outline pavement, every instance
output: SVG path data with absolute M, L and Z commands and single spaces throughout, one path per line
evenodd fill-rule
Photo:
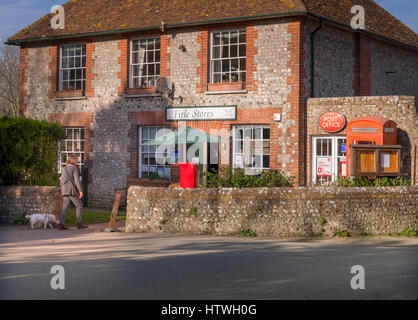
M 241 300 L 338 299 L 418 299 L 418 239 L 414 238 L 329 239 L 321 240 L 297 239 L 249 239 L 245 238 L 154 234 L 102 233 L 107 224 L 96 224 L 85 230 L 73 229 L 66 231 L 34 229 L 23 227 L 0 225 L 0 299 L 46 299 L 59 300 L 64 299 L 187 300 L 206 299 L 210 300 L 237 299 Z M 353 265 L 362 265 L 365 270 L 365 290 L 353 290 L 350 285 L 353 275 L 350 271 Z M 52 266 L 61 265 L 65 271 L 65 290 L 52 290 L 51 279 L 56 275 L 50 273 Z M 118 227 L 123 230 L 123 222 L 118 222 Z

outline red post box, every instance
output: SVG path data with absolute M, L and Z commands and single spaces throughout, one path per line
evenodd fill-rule
M 200 168 L 198 164 L 190 163 L 180 163 L 180 187 L 183 188 L 196 188 L 198 185 L 198 180 L 200 172 Z

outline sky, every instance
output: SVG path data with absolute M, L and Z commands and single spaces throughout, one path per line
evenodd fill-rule
M 22 29 L 31 24 L 50 11 L 52 6 L 62 4 L 66 2 L 65 0 L 0 0 L 0 40 L 5 40 Z M 416 32 L 418 33 L 418 0 L 374 0 L 379 4 L 396 17 Z

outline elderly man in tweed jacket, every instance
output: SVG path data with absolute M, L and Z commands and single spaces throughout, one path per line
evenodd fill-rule
M 76 165 L 78 161 L 77 157 L 73 155 L 69 155 L 66 167 L 62 171 L 60 182 L 63 201 L 63 208 L 60 217 L 59 230 L 69 230 L 65 226 L 65 220 L 70 204 L 70 200 L 74 204 L 76 208 L 77 224 L 77 229 L 84 229 L 89 227 L 82 224 L 82 211 L 83 205 L 81 201 L 83 197 L 83 190 L 82 186 L 80 182 L 80 174 L 77 166 Z

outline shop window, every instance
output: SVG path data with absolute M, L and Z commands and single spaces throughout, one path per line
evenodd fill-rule
M 246 174 L 259 174 L 264 170 L 269 170 L 270 166 L 270 126 L 237 126 L 233 128 L 233 168 L 241 168 L 245 170 Z
M 85 91 L 86 75 L 86 44 L 65 44 L 60 47 L 59 77 L 59 91 Z
M 61 173 L 63 169 L 66 165 L 69 155 L 75 155 L 78 157 L 79 161 L 77 165 L 81 173 L 81 170 L 85 164 L 84 162 L 85 156 L 85 128 L 65 128 L 66 134 L 66 138 L 59 142 L 59 173 Z
M 151 146 L 142 146 L 146 143 L 154 140 L 159 137 L 167 134 L 170 132 L 170 128 L 164 127 L 151 126 L 147 127 L 139 127 L 139 177 L 143 178 L 147 177 L 152 174 L 158 174 L 161 178 L 168 179 L 170 178 L 170 167 L 172 160 L 171 161 L 172 156 L 171 151 L 167 149 L 162 152 L 159 152 L 159 148 L 155 145 Z
M 130 88 L 138 88 L 155 86 L 157 80 L 160 76 L 161 45 L 160 38 L 145 38 L 131 41 L 130 68 Z
M 233 31 L 229 31 L 215 32 L 211 33 L 210 65 L 210 83 L 215 84 L 237 82 L 246 82 L 246 30 L 235 30 Z

